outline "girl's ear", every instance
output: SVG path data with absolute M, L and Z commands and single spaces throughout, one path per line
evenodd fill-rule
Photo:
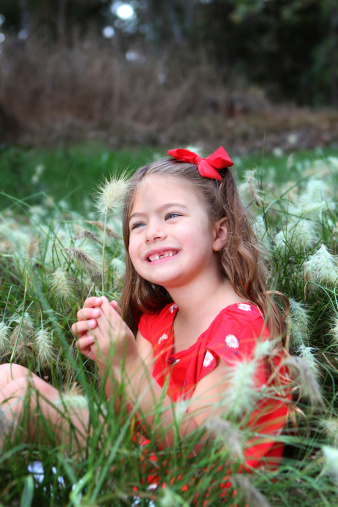
M 215 223 L 214 234 L 215 234 L 212 249 L 213 247 L 213 251 L 220 251 L 224 246 L 226 242 L 227 234 L 227 218 L 223 218 L 219 220 L 219 221 Z

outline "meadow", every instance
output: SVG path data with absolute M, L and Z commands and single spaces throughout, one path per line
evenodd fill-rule
M 6 442 L 0 456 L 0 505 L 136 506 L 147 505 L 166 507 L 197 505 L 302 506 L 331 506 L 337 504 L 338 482 L 338 408 L 337 404 L 338 342 L 338 151 L 333 149 L 270 155 L 258 154 L 234 159 L 242 196 L 252 216 L 252 224 L 259 239 L 270 270 L 269 285 L 289 297 L 290 311 L 288 316 L 290 352 L 288 363 L 293 375 L 294 411 L 287 430 L 277 438 L 285 443 L 285 455 L 281 467 L 274 471 L 260 470 L 239 474 L 245 442 L 252 436 L 244 424 L 248 410 L 259 398 L 250 381 L 251 364 L 235 372 L 237 381 L 233 385 L 233 398 L 236 402 L 236 412 L 225 413 L 225 417 L 210 422 L 209 430 L 213 437 L 197 457 L 192 457 L 192 449 L 201 436 L 202 428 L 186 439 L 179 438 L 178 426 L 186 405 L 179 403 L 175 408 L 177 428 L 175 448 L 158 451 L 153 434 L 149 431 L 150 443 L 146 452 L 134 443 L 135 413 L 128 410 L 123 394 L 124 386 L 116 385 L 115 398 L 107 404 L 101 378 L 94 364 L 77 352 L 70 327 L 88 294 L 104 294 L 111 299 L 119 298 L 124 276 L 124 257 L 119 196 L 116 190 L 116 177 L 166 153 L 153 148 L 137 148 L 112 151 L 99 145 L 47 149 L 26 149 L 15 146 L 0 146 L 0 298 L 0 362 L 21 363 L 62 390 L 62 409 L 65 419 L 78 407 L 88 407 L 92 430 L 82 453 L 75 452 L 75 446 L 57 445 L 53 431 L 42 418 L 49 442 L 23 443 L 22 432 L 30 419 L 42 415 L 25 412 L 22 428 L 16 428 L 12 441 Z M 224 479 L 224 463 L 230 473 L 229 495 L 220 501 L 218 486 Z M 159 477 L 157 488 L 148 487 L 147 478 L 154 471 Z M 121 405 L 117 414 L 114 409 L 117 399 Z M 155 453 L 157 461 L 150 460 L 150 453 Z M 267 396 L 275 396 L 268 388 Z M 162 406 L 154 406 L 157 414 Z

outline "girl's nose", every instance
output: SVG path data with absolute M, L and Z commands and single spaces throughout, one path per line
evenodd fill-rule
M 156 220 L 149 223 L 146 230 L 146 241 L 151 241 L 163 239 L 167 236 L 166 235 L 165 229 L 163 225 L 160 221 Z

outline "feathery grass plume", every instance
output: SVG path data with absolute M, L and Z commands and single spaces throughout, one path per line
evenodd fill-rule
M 332 476 L 337 483 L 338 483 L 338 449 L 334 447 L 326 445 L 322 447 L 323 455 L 324 453 L 326 463 L 325 464 L 325 469 L 324 467 L 325 472 Z
M 226 449 L 236 456 L 242 459 L 244 458 L 243 454 L 243 450 L 241 438 L 241 432 L 238 428 L 234 426 L 232 422 L 217 416 L 215 416 L 207 419 L 204 425 L 207 430 L 211 434 L 225 445 Z
M 35 334 L 34 345 L 34 349 L 37 354 L 39 362 L 41 367 L 47 366 L 53 362 L 55 358 L 55 352 L 54 347 L 52 341 L 52 334 L 49 329 L 42 328 Z
M 82 394 L 80 389 L 77 384 L 73 384 L 70 388 L 64 390 L 64 392 L 60 393 L 60 397 L 57 401 L 57 404 L 64 406 L 66 410 L 68 409 L 69 411 L 74 410 L 80 410 L 88 408 L 88 400 L 86 396 Z
M 67 271 L 60 267 L 55 270 L 55 272 L 49 275 L 51 282 L 51 286 L 50 288 L 52 293 L 53 293 L 57 300 L 64 302 L 70 302 L 74 297 L 74 290 L 70 281 Z
M 176 493 L 168 486 L 166 486 L 166 487 L 162 489 L 162 493 L 160 498 L 156 503 L 160 507 L 189 507 L 189 505 L 180 495 Z M 152 501 L 150 505 L 155 505 Z
M 304 191 L 301 195 L 299 199 L 299 204 L 303 213 L 303 214 L 321 218 L 323 214 L 327 209 L 334 210 L 335 206 L 329 193 L 329 189 L 327 184 L 322 180 L 315 179 L 311 178 L 307 183 L 306 187 Z
M 86 221 L 86 223 L 88 223 L 97 227 L 102 231 L 104 232 L 105 231 L 107 236 L 113 238 L 117 239 L 121 239 L 121 236 L 117 233 L 110 227 L 107 224 L 105 229 L 105 223 L 98 221 Z
M 263 203 L 263 199 L 262 192 L 260 188 L 260 185 L 258 181 L 255 177 L 256 169 L 253 170 L 245 171 L 245 175 L 243 183 L 241 183 L 240 187 L 240 191 L 241 195 L 243 195 L 245 200 L 249 199 L 249 203 L 254 202 L 258 207 L 262 207 Z
M 338 446 L 338 418 L 334 419 L 333 418 L 329 419 L 325 419 L 321 420 L 320 424 L 324 429 L 327 435 L 335 446 Z
M 238 495 L 242 496 L 243 495 L 246 500 L 243 504 L 247 505 L 250 507 L 271 507 L 267 500 L 258 490 L 251 482 L 248 477 L 242 474 L 236 474 L 231 477 L 231 482 L 233 487 L 238 491 Z M 242 505 L 242 502 L 239 503 Z M 237 502 L 237 495 L 236 500 Z
M 259 339 L 257 342 L 254 353 L 254 359 L 255 361 L 259 361 L 264 358 L 270 355 L 274 347 L 274 341 L 270 340 L 265 340 Z
M 254 361 L 245 361 L 239 362 L 229 375 L 229 388 L 225 395 L 224 400 L 226 406 L 229 412 L 235 416 L 240 416 L 254 404 L 254 376 L 257 364 L 255 359 Z
M 26 360 L 26 354 L 33 350 L 33 345 L 30 340 L 34 331 L 33 324 L 28 313 L 26 311 L 22 317 L 16 317 L 13 321 L 19 323 L 14 329 L 11 335 L 10 340 L 10 346 L 13 353 L 13 357 L 20 362 Z M 20 323 L 22 318 L 22 324 Z
M 23 316 L 19 314 L 15 317 L 11 319 L 12 321 L 20 324 L 21 324 L 22 321 L 22 328 L 28 333 L 29 333 L 33 332 L 34 328 L 33 323 L 30 316 L 28 312 L 24 312 Z
M 291 345 L 298 346 L 308 344 L 309 314 L 303 303 L 299 302 L 292 298 L 289 298 L 290 304 L 291 331 Z
M 102 213 L 103 215 L 107 214 L 109 210 L 118 208 L 122 205 L 123 201 L 128 185 L 127 178 L 126 174 L 122 174 L 119 178 L 111 177 L 110 180 L 104 179 L 102 183 L 100 183 L 96 191 L 95 206 L 99 213 Z
M 257 216 L 252 225 L 253 230 L 256 236 L 259 241 L 260 245 L 262 245 L 266 252 L 269 253 L 271 249 L 271 247 L 269 237 L 266 228 L 263 216 L 262 215 L 258 216 Z
M 324 243 L 314 254 L 310 255 L 309 259 L 304 263 L 305 278 L 309 281 L 320 283 L 326 283 L 332 285 L 338 285 L 338 270 L 337 257 L 329 253 Z
M 334 343 L 338 345 L 338 314 L 337 312 L 333 320 L 333 324 L 330 330 L 330 335 L 332 338 L 334 342 Z
M 6 325 L 4 321 L 0 321 L 0 358 L 10 352 L 10 336 L 9 332 L 10 330 L 9 326 Z
M 305 360 L 310 369 L 312 373 L 315 377 L 318 377 L 319 373 L 318 366 L 319 363 L 313 352 L 315 350 L 314 347 L 306 346 L 302 343 L 298 348 L 298 355 Z
M 76 262 L 83 266 L 87 271 L 91 272 L 96 271 L 99 264 L 99 263 L 90 257 L 87 252 L 86 253 L 83 249 L 77 248 L 65 248 L 65 250 L 69 256 L 71 258 Z
M 78 233 L 77 234 L 75 239 L 88 239 L 93 242 L 96 243 L 101 243 L 100 241 L 95 234 L 88 230 L 84 229 L 85 230 L 82 230 Z
M 293 356 L 289 356 L 284 362 L 284 364 L 294 371 L 295 377 L 295 381 L 299 384 L 300 388 L 300 392 L 303 397 L 308 399 L 312 406 L 319 406 L 323 407 L 324 403 L 319 384 L 317 380 L 310 367 L 304 358 Z
M 296 222 L 289 222 L 285 229 L 277 233 L 274 240 L 276 249 L 281 253 L 285 253 L 286 249 L 290 248 L 296 251 L 303 251 L 310 248 L 317 243 L 319 237 L 314 223 L 305 219 L 303 219 Z
M 183 400 L 183 399 L 177 401 L 174 406 L 175 418 L 176 421 L 178 425 L 180 425 L 184 416 L 185 416 L 190 405 L 190 400 Z
M 110 265 L 113 271 L 113 275 L 115 280 L 119 283 L 124 276 L 126 267 L 125 262 L 122 260 L 117 258 L 113 258 Z
M 32 238 L 32 239 L 28 246 L 27 250 L 27 254 L 28 258 L 32 258 L 38 254 L 38 250 L 39 240 L 36 238 Z

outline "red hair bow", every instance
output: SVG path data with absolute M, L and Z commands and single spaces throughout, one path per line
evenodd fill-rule
M 201 157 L 195 153 L 186 149 L 181 149 L 181 148 L 168 151 L 168 154 L 177 160 L 184 162 L 193 163 L 197 164 L 198 170 L 202 176 L 223 181 L 218 171 L 224 168 L 231 167 L 233 163 L 226 152 L 223 147 L 219 147 L 216 151 L 206 158 Z

